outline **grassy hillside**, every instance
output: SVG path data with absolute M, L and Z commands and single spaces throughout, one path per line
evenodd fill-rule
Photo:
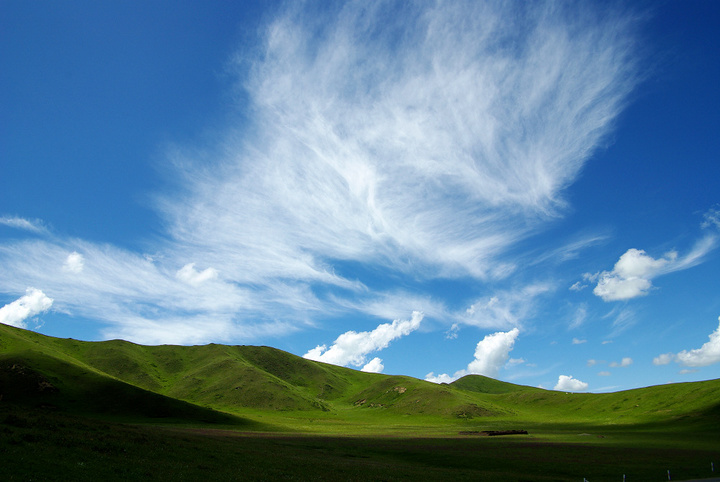
M 34 400 L 35 405 L 50 404 L 94 412 L 148 415 L 164 412 L 193 417 L 199 419 L 217 418 L 218 413 L 245 415 L 262 412 L 293 414 L 296 419 L 363 420 L 368 417 L 408 417 L 489 423 L 493 420 L 515 420 L 533 424 L 562 423 L 591 423 L 601 425 L 651 423 L 666 421 L 696 422 L 717 427 L 720 413 L 720 380 L 660 386 L 607 394 L 582 394 L 551 391 L 511 384 L 476 375 L 467 376 L 451 384 L 439 385 L 408 377 L 372 374 L 312 361 L 270 347 L 210 345 L 200 346 L 142 346 L 123 341 L 88 342 L 50 337 L 0 324 L 0 361 L 4 368 L 0 388 L 5 400 Z M 45 386 L 45 390 L 29 389 L 30 385 Z M 280 420 L 266 414 L 265 419 Z
M 109 377 L 148 391 L 188 402 L 229 412 L 241 413 L 245 409 L 328 412 L 351 408 L 369 413 L 380 409 L 395 413 L 466 417 L 499 414 L 509 412 L 480 399 L 472 393 L 446 385 L 442 386 L 406 377 L 394 377 L 367 373 L 308 360 L 268 347 L 211 345 L 186 347 L 176 346 L 142 346 L 123 341 L 89 342 L 46 337 L 33 332 L 2 326 L 0 332 L 4 341 L 0 346 L 0 354 L 14 354 L 30 350 L 50 356 L 90 375 Z M 41 362 L 36 368 L 41 374 L 45 369 Z
M 307 360 L 269 347 L 211 345 L 187 347 L 137 345 L 123 341 L 87 342 L 49 337 L 0 324 L 0 456 L 4 480 L 125 480 L 145 477 L 161 480 L 237 479 L 354 480 L 478 480 L 530 481 L 615 480 L 664 480 L 671 469 L 674 481 L 712 476 L 710 462 L 720 466 L 720 380 L 659 386 L 606 394 L 565 393 L 521 386 L 471 374 L 451 384 L 439 385 L 408 377 L 366 373 Z M 527 429 L 528 435 L 501 437 L 477 437 L 482 430 Z

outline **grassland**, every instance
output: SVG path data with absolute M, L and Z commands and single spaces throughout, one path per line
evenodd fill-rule
M 469 376 L 448 385 L 437 385 L 407 377 L 370 374 L 307 360 L 267 347 L 210 345 L 190 347 L 167 346 L 145 347 L 122 341 L 88 342 L 47 337 L 36 333 L 0 325 L 0 460 L 4 480 L 122 480 L 142 478 L 162 480 L 266 480 L 270 479 L 357 480 L 592 480 L 665 480 L 670 469 L 674 480 L 713 476 L 709 464 L 720 464 L 720 380 L 660 386 L 607 394 L 569 394 L 510 384 L 479 376 Z M 504 429 L 526 429 L 529 434 L 494 437 L 459 434 Z

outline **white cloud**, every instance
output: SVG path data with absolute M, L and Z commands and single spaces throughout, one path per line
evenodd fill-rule
M 205 170 L 187 169 L 188 196 L 162 204 L 177 241 L 223 257 L 208 263 L 222 266 L 225 277 L 253 275 L 266 283 L 277 277 L 292 277 L 303 282 L 348 283 L 327 269 L 334 259 L 379 264 L 393 271 L 425 277 L 448 276 L 503 277 L 514 267 L 498 258 L 508 247 L 529 234 L 526 216 L 541 215 L 560 205 L 559 192 L 570 182 L 620 109 L 633 80 L 625 19 L 606 25 L 588 17 L 564 15 L 552 8 L 528 7 L 522 29 L 513 25 L 518 12 L 501 4 L 464 2 L 440 8 L 408 4 L 402 22 L 383 32 L 369 27 L 389 15 L 381 5 L 369 8 L 352 3 L 334 9 L 321 19 L 305 17 L 300 9 L 293 9 L 269 25 L 261 58 L 253 64 L 246 88 L 257 117 L 256 138 L 248 144 L 223 146 L 222 176 L 208 176 Z M 564 23 L 573 18 L 585 28 Z M 192 158 L 177 161 L 192 166 Z
M 54 305 L 58 311 L 96 320 L 106 325 L 101 332 L 104 337 L 122 338 L 141 343 L 202 343 L 210 341 L 222 341 L 237 337 L 249 338 L 255 334 L 270 333 L 281 325 L 272 319 L 251 325 L 235 324 L 234 318 L 262 310 L 270 316 L 278 305 L 297 304 L 300 297 L 306 310 L 312 310 L 307 293 L 297 294 L 291 285 L 277 293 L 266 293 L 262 305 L 243 288 L 219 281 L 192 286 L 176 278 L 175 272 L 143 256 L 110 246 L 77 241 L 67 245 L 58 245 L 40 241 L 26 241 L 8 245 L 0 245 L 0 259 L 3 265 L 14 276 L 0 277 L 0 288 L 9 291 L 24 290 L 23 279 L 36 286 L 43 286 L 53 293 Z M 82 253 L 83 267 L 81 277 L 67 269 L 68 252 Z M 290 319 L 279 331 L 288 333 L 302 325 Z
M 84 257 L 79 253 L 75 251 L 68 255 L 63 266 L 64 270 L 69 272 L 78 274 L 82 272 L 84 267 Z
M 658 356 L 653 359 L 653 364 L 658 365 L 666 365 L 672 362 L 674 357 L 675 356 L 671 353 L 665 353 L 667 354 L 662 354 Z
M 455 339 L 458 337 L 458 333 L 460 329 L 458 323 L 453 323 L 450 328 L 450 329 L 446 331 L 445 335 L 446 339 Z
M 2 225 L 35 233 L 40 234 L 47 232 L 47 229 L 41 220 L 30 220 L 18 217 L 3 216 L 5 217 L 0 217 L 0 225 Z
M 674 361 L 682 365 L 692 367 L 702 367 L 718 363 L 720 363 L 720 323 L 718 327 L 714 332 L 709 335 L 709 341 L 704 344 L 699 348 L 688 350 L 684 350 L 676 354 L 668 353 L 660 355 L 653 360 L 654 365 L 664 365 Z
M 498 332 L 486 336 L 477 344 L 474 356 L 474 360 L 470 362 L 467 368 L 456 372 L 453 376 L 446 374 L 436 375 L 432 372 L 425 376 L 425 380 L 437 383 L 449 383 L 466 375 L 475 374 L 487 376 L 492 378 L 497 377 L 498 372 L 508 361 L 510 351 L 513 349 L 515 341 L 519 333 L 519 329 L 515 328 L 507 332 Z
M 612 330 L 608 336 L 610 338 L 614 338 L 630 328 L 637 322 L 636 312 L 632 309 L 628 308 L 624 308 L 620 309 L 616 307 L 603 317 L 603 319 L 607 319 L 614 318 L 611 325 L 612 326 Z M 606 340 L 602 344 L 612 343 L 612 340 Z
M 625 358 L 622 358 L 621 362 L 612 362 L 608 365 L 611 367 L 625 367 L 630 366 L 633 362 L 632 358 L 628 357 L 623 357 Z
M 189 263 L 179 270 L 177 271 L 176 275 L 177 279 L 194 286 L 197 286 L 209 280 L 216 279 L 218 275 L 217 269 L 212 268 L 207 268 L 199 273 L 194 267 L 196 263 Z
M 593 234 L 577 238 L 566 244 L 534 258 L 531 264 L 538 264 L 550 260 L 560 263 L 565 262 L 569 260 L 576 259 L 580 256 L 581 251 L 590 247 L 597 245 L 606 240 L 609 236 L 602 234 Z M 571 290 L 579 291 L 587 287 L 580 282 L 577 282 L 570 287 Z
M 47 296 L 40 290 L 31 287 L 26 289 L 26 294 L 18 299 L 0 308 L 0 323 L 21 328 L 26 328 L 25 320 L 47 311 L 52 307 L 53 300 Z
M 391 323 L 382 324 L 370 332 L 361 332 L 349 331 L 339 336 L 329 348 L 322 344 L 305 353 L 304 358 L 343 366 L 352 365 L 358 367 L 364 365 L 368 354 L 388 347 L 391 341 L 406 335 L 414 331 L 419 327 L 424 315 L 420 312 L 414 310 L 410 320 L 395 320 Z
M 720 228 L 720 207 L 713 207 L 707 211 L 704 215 L 704 220 L 700 227 L 704 228 L 709 228 L 711 227 Z
M 586 288 L 587 288 L 588 285 L 584 284 L 580 281 L 578 281 L 569 287 L 569 290 L 574 291 L 580 291 Z
M 552 286 L 547 283 L 534 283 L 516 290 L 499 291 L 492 295 L 478 300 L 467 309 L 462 321 L 466 324 L 486 328 L 506 328 L 520 326 L 522 321 L 530 316 L 534 309 L 538 297 L 552 290 Z
M 265 26 L 256 51 L 238 53 L 244 113 L 241 124 L 227 126 L 215 147 L 179 146 L 168 156 L 181 187 L 158 197 L 156 204 L 167 230 L 150 248 L 154 258 L 118 247 L 59 239 L 0 245 L 0 291 L 9 292 L 31 283 L 49 290 L 63 310 L 108 324 L 106 333 L 140 342 L 168 339 L 190 342 L 220 341 L 298 329 L 354 310 L 366 300 L 384 300 L 383 288 L 370 288 L 377 272 L 395 280 L 502 279 L 518 268 L 507 254 L 563 209 L 563 193 L 610 131 L 636 81 L 632 19 L 585 4 L 478 2 L 470 0 L 441 5 L 425 2 L 399 4 L 354 2 L 308 11 L 293 1 Z M 465 313 L 451 320 L 504 331 L 520 324 L 532 306 L 533 293 L 507 299 L 501 292 L 491 307 L 489 298 L 477 301 L 472 316 Z M 69 250 L 83 254 L 82 277 L 61 268 Z M 575 256 L 585 240 L 556 254 L 561 259 Z M 37 224 L 4 218 L 5 224 L 32 230 Z M 396 307 L 380 302 L 372 308 L 398 312 Z M 342 268 L 355 264 L 370 269 L 354 271 Z M 441 302 L 434 303 L 439 314 L 445 309 Z M 197 272 L 189 259 L 206 269 Z
M 572 320 L 569 326 L 570 329 L 574 329 L 580 327 L 584 323 L 587 318 L 588 314 L 588 309 L 587 304 L 583 303 L 576 309 Z
M 585 391 L 588 387 L 588 383 L 579 380 L 567 375 L 560 375 L 557 383 L 553 389 L 556 390 L 570 392 Z
M 572 340 L 572 344 L 574 345 L 583 344 L 587 342 L 587 341 L 588 340 L 584 339 L 573 338 Z
M 704 256 L 715 247 L 716 241 L 715 236 L 706 236 L 696 243 L 692 250 L 685 257 L 679 258 L 677 251 L 671 251 L 665 254 L 662 258 L 656 259 L 646 254 L 645 250 L 630 249 L 619 258 L 612 271 L 604 271 L 591 275 L 586 273 L 585 278 L 598 281 L 592 293 L 606 301 L 612 301 L 625 300 L 647 295 L 652 286 L 652 279 L 665 274 L 689 268 L 699 264 Z
M 611 374 L 610 372 L 606 371 L 600 371 L 602 372 L 598 372 L 598 376 L 610 376 Z
M 375 357 L 361 368 L 361 371 L 365 372 L 376 373 L 380 373 L 384 370 L 384 366 L 381 358 Z
M 430 297 L 401 291 L 364 294 L 359 294 L 354 300 L 332 296 L 332 302 L 343 309 L 364 313 L 383 319 L 397 319 L 406 315 L 408 306 L 412 306 L 415 310 L 423 313 L 424 319 L 433 318 L 439 320 L 450 320 L 458 316 L 450 312 L 443 303 Z M 364 287 L 359 292 L 368 292 L 368 288 Z
M 598 283 L 592 292 L 606 301 L 623 300 L 645 295 L 652 286 L 650 279 L 661 271 L 666 265 L 677 260 L 677 253 L 673 252 L 667 253 L 665 257 L 657 260 L 649 256 L 642 250 L 630 249 L 620 257 L 612 272 L 604 271 L 600 273 Z

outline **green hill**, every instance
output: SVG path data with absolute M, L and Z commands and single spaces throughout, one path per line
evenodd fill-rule
M 514 420 L 520 423 L 571 423 L 620 424 L 653 423 L 665 420 L 701 421 L 708 426 L 717 426 L 720 413 L 720 380 L 660 386 L 607 394 L 570 394 L 517 385 L 475 375 L 467 376 L 450 384 L 435 384 L 408 377 L 373 374 L 308 360 L 270 347 L 211 345 L 199 346 L 143 346 L 123 341 L 86 342 L 49 337 L 33 332 L 0 324 L 0 393 L 3 402 L 56 407 L 66 411 L 132 417 L 156 417 L 252 425 L 246 418 L 262 413 L 277 423 L 279 414 L 285 413 L 296 418 L 330 417 L 334 420 L 364 421 L 364 417 L 412 417 L 416 420 Z
M 0 455 L 4 480 L 202 480 L 209 476 L 218 480 L 444 480 L 568 481 L 583 480 L 663 480 L 671 470 L 674 480 L 708 477 L 720 451 L 720 380 L 658 386 L 605 394 L 566 393 L 517 385 L 475 375 L 440 385 L 408 377 L 366 373 L 304 359 L 270 347 L 209 345 L 201 346 L 142 346 L 123 341 L 87 342 L 49 337 L 0 324 Z M 502 437 L 478 435 L 516 431 L 529 433 Z

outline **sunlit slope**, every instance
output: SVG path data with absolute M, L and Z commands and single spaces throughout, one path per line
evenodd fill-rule
M 451 384 L 452 387 L 471 392 L 487 394 L 501 394 L 519 392 L 526 392 L 547 393 L 546 390 L 523 386 L 501 381 L 480 375 L 468 375 L 457 380 Z
M 680 420 L 720 426 L 720 380 L 659 386 L 606 394 L 581 394 L 552 391 L 512 384 L 477 375 L 467 376 L 451 384 L 439 385 L 408 377 L 372 374 L 312 361 L 270 347 L 210 345 L 200 346 L 142 346 L 123 341 L 87 342 L 49 337 L 0 324 L 0 359 L 10 361 L 22 358 L 23 366 L 55 381 L 54 385 L 69 398 L 78 387 L 86 387 L 89 394 L 102 383 L 123 383 L 123 390 L 140 390 L 143 395 L 154 394 L 217 410 L 240 414 L 245 410 L 299 411 L 362 415 L 383 413 L 465 419 L 485 417 L 508 418 L 536 423 L 636 424 Z M 9 389 L 0 385 L 0 393 Z M 0 379 L 6 386 L 11 380 Z
M 472 393 L 411 378 L 367 373 L 309 360 L 269 347 L 211 345 L 199 346 L 142 346 L 123 341 L 86 342 L 48 337 L 32 332 L 1 325 L 0 334 L 4 340 L 0 345 L 0 353 L 9 353 L 30 347 L 94 373 L 108 375 L 143 389 L 193 403 L 231 412 L 241 412 L 243 408 L 274 410 L 363 410 L 369 413 L 380 410 L 410 415 L 419 414 L 458 417 L 469 417 L 509 413 L 507 409 L 498 407 Z
M 495 404 L 515 407 L 520 417 L 535 418 L 549 423 L 577 422 L 603 424 L 629 424 L 682 421 L 686 423 L 700 422 L 720 428 L 720 379 L 698 382 L 669 384 L 610 393 L 571 393 L 537 390 L 526 390 L 490 396 Z

